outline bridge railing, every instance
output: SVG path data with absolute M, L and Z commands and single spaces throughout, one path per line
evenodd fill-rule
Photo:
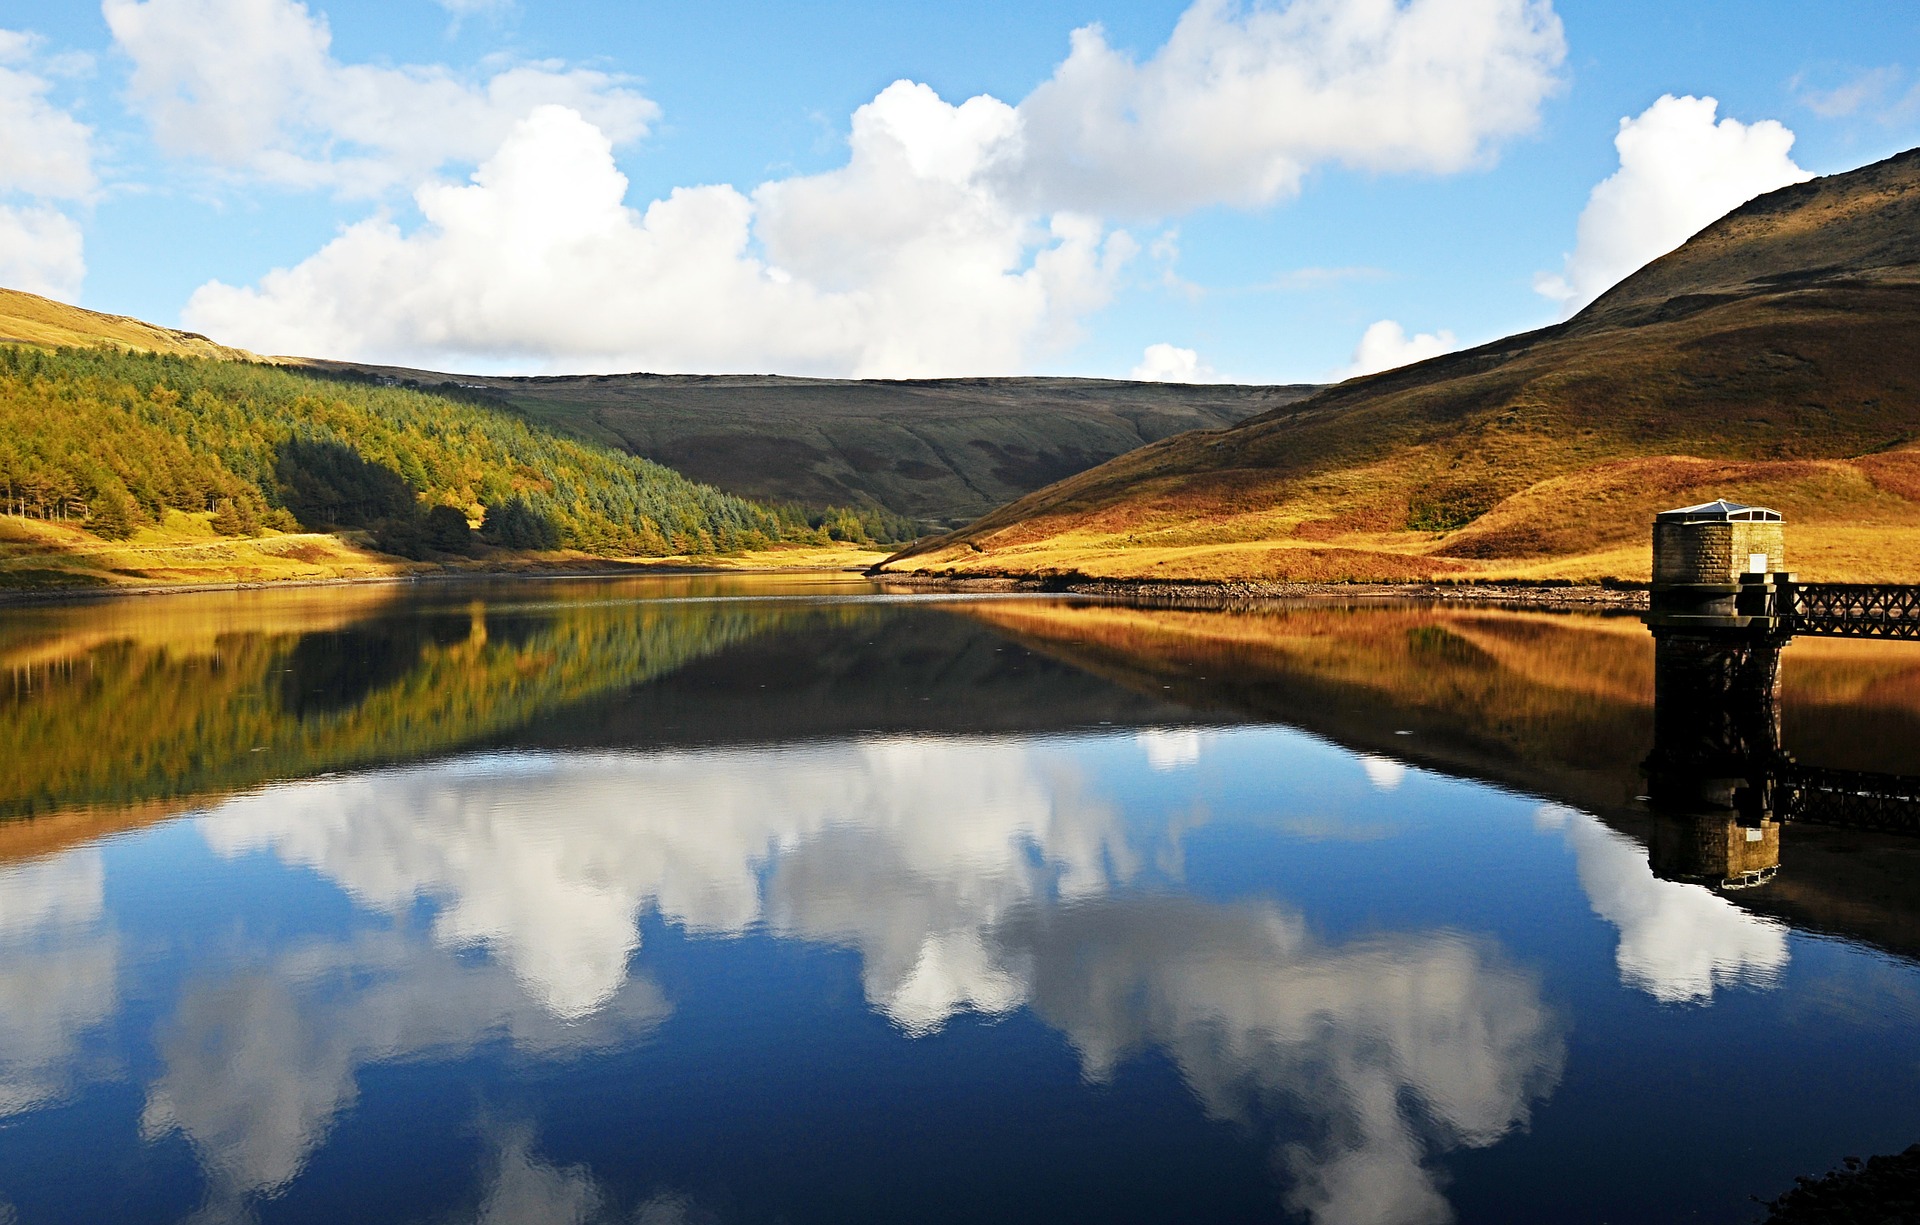
M 1796 765 L 1780 779 L 1784 792 L 1781 815 L 1789 820 L 1920 835 L 1920 778 Z
M 1883 584 L 1794 583 L 1786 586 L 1784 628 L 1792 634 L 1806 635 L 1920 640 L 1920 586 Z

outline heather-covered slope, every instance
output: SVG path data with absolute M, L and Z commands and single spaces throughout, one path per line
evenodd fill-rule
M 1226 430 L 1190 433 L 1149 446 L 1015 502 L 961 531 L 907 551 L 888 564 L 898 570 L 1211 578 L 1646 577 L 1648 519 L 1658 509 L 1719 495 L 1776 506 L 1790 518 L 1790 565 L 1814 577 L 1920 579 L 1920 185 L 1920 150 L 1856 171 L 1777 191 L 1742 207 L 1607 294 L 1568 323 L 1329 389 Z

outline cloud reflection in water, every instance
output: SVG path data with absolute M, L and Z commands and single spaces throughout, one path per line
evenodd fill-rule
M 558 1017 L 581 1017 L 596 1009 L 624 983 L 643 911 L 652 910 L 692 931 L 729 935 L 768 921 L 760 874 L 771 863 L 784 877 L 823 872 L 808 888 L 776 887 L 775 927 L 801 935 L 842 937 L 868 954 L 870 999 L 909 1030 L 935 1027 L 956 1008 L 1001 995 L 993 970 L 970 962 L 966 944 L 1014 905 L 1054 891 L 1067 898 L 1101 892 L 1136 866 L 1112 813 L 1011 743 L 892 740 L 805 750 L 582 757 L 529 756 L 468 761 L 275 789 L 225 804 L 202 824 L 208 842 L 225 855 L 270 849 L 285 862 L 316 868 L 369 907 L 399 915 L 425 897 L 438 903 L 432 937 L 446 947 L 486 946 Z
M 720 1216 L 705 1211 L 691 1197 L 670 1191 L 657 1191 L 629 1211 L 623 1210 L 584 1166 L 557 1167 L 536 1152 L 533 1128 L 517 1125 L 489 1138 L 495 1155 L 474 1225 L 717 1225 Z
M 462 991 L 446 952 L 483 945 L 555 1022 L 596 1019 L 631 988 L 627 968 L 648 911 L 701 933 L 740 933 L 754 927 L 857 950 L 867 999 L 910 1036 L 932 1032 L 964 1009 L 994 1015 L 1025 1006 L 1071 1041 L 1090 1080 L 1106 1080 L 1134 1053 L 1164 1049 L 1210 1114 L 1256 1127 L 1283 1102 L 1303 1116 L 1309 1138 L 1283 1146 L 1293 1206 L 1321 1221 L 1429 1222 L 1451 1217 L 1427 1160 L 1447 1147 L 1488 1145 L 1519 1124 L 1559 1077 L 1562 1037 L 1534 982 L 1480 942 L 1444 934 L 1380 935 L 1334 947 L 1315 939 L 1300 916 L 1273 902 L 1222 903 L 1122 890 L 1144 863 L 1113 811 L 1059 754 L 1038 754 L 1017 741 L 898 739 L 770 751 L 474 759 L 276 789 L 227 803 L 202 822 L 209 843 L 226 855 L 263 851 L 319 871 L 371 908 L 403 916 L 423 897 L 437 905 L 430 936 L 441 953 L 384 978 L 393 993 L 421 996 L 421 1014 L 373 990 L 340 1001 L 338 1015 L 296 1017 L 271 983 L 223 985 L 201 1013 L 185 1007 L 151 1114 L 188 1130 L 211 1159 L 257 1189 L 282 1185 L 350 1094 L 353 1065 L 528 1020 L 482 975 Z M 191 1053 L 209 1049 L 203 1029 L 225 1027 L 303 1046 L 198 1068 Z M 664 1016 L 666 1003 L 645 990 L 631 1019 Z M 245 1070 L 296 1077 L 307 1089 L 253 1083 Z
M 1253 1123 L 1271 1100 L 1286 1097 L 1303 1110 L 1318 1137 L 1286 1148 L 1284 1161 L 1295 1179 L 1289 1206 L 1327 1223 L 1448 1221 L 1453 1216 L 1425 1160 L 1430 1149 L 1488 1146 L 1529 1117 L 1531 1104 L 1557 1084 L 1564 1050 L 1559 1025 L 1540 1000 L 1537 984 L 1479 942 L 1449 935 L 1382 935 L 1333 947 L 1315 939 L 1299 916 L 1269 903 L 1214 904 L 1179 897 L 1141 897 L 1021 916 L 998 934 L 1029 968 L 1030 1005 L 1075 1044 L 1090 1079 L 1107 1080 L 1127 1057 L 1154 1046 L 1168 1053 L 1211 1115 Z
M 1558 805 L 1545 805 L 1536 812 L 1537 827 L 1562 831 L 1575 854 L 1580 881 L 1595 913 L 1620 930 L 1617 960 L 1621 981 L 1666 1003 L 1710 1002 L 1716 989 L 1742 984 L 1771 989 L 1789 961 L 1786 927 L 1773 920 L 1751 914 L 1702 886 L 1660 879 L 1653 874 L 1646 848 L 1588 814 Z
M 117 1008 L 118 938 L 104 924 L 104 862 L 99 850 L 90 848 L 48 859 L 0 869 L 0 1120 L 66 1098 L 84 1063 L 80 1042 L 86 1031 L 107 1021 Z

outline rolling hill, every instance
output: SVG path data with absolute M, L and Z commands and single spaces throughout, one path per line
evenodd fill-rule
M 1000 378 L 867 381 L 763 376 L 596 375 L 539 377 L 482 376 L 301 357 L 262 357 L 192 334 L 71 306 L 17 291 L 0 289 L 0 343 L 85 347 L 105 344 L 152 354 L 267 363 L 495 403 L 540 425 L 649 460 L 746 499 L 811 508 L 872 507 L 938 530 L 958 526 L 1028 493 L 1144 445 L 1184 432 L 1228 426 L 1312 394 L 1314 386 L 1189 385 L 1074 378 Z
M 1000 378 L 863 381 L 761 376 L 686 376 L 635 374 L 519 378 L 447 374 L 356 363 L 317 361 L 312 366 L 432 386 L 448 383 L 499 397 L 534 420 L 659 462 L 729 492 L 766 502 L 879 507 L 935 527 L 956 527 L 1027 493 L 1154 441 L 1187 431 L 1228 426 L 1312 394 L 1314 386 L 1189 385 L 1072 378 Z
M 961 530 L 908 549 L 886 563 L 894 571 L 1210 579 L 1647 578 L 1649 518 L 1659 509 L 1720 496 L 1778 507 L 1789 519 L 1789 565 L 1811 577 L 1920 579 L 1920 149 L 1864 168 L 1777 191 L 1743 206 L 1625 281 L 1566 323 L 1330 388 L 1232 427 L 1168 438 L 1032 494 Z
M 204 336 L 160 327 L 129 317 L 103 314 L 20 291 L 0 288 L 0 344 L 26 344 L 48 347 L 92 347 L 105 343 L 140 352 L 177 356 L 244 361 L 261 360 L 249 352 L 217 344 Z

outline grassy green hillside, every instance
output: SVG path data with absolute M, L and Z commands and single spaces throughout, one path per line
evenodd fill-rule
M 264 365 L 93 349 L 42 350 L 0 347 L 0 492 L 15 512 L 47 517 L 68 504 L 81 504 L 103 535 L 156 521 L 168 510 L 227 510 L 239 535 L 261 528 L 370 527 L 404 513 L 416 499 L 453 508 L 470 518 L 522 509 L 542 526 L 527 528 L 527 545 L 626 554 L 664 554 L 697 540 L 709 550 L 767 543 L 784 530 L 774 513 L 633 456 L 556 435 L 499 409 L 404 389 L 367 386 Z
M 1192 433 L 1154 444 L 1031 495 L 958 532 L 902 553 L 889 567 L 965 573 L 1072 573 L 1118 577 L 1328 579 L 1647 577 L 1649 517 L 1658 509 L 1722 496 L 1779 507 L 1789 518 L 1789 564 L 1811 577 L 1920 579 L 1920 243 L 1920 150 L 1872 166 L 1778 191 L 1744 206 L 1622 284 L 1566 324 L 1331 388 L 1230 429 Z
M 856 381 L 758 376 L 664 376 L 639 374 L 540 378 L 495 378 L 326 362 L 317 367 L 354 370 L 428 386 L 449 382 L 498 396 L 536 421 L 667 464 L 696 479 L 761 502 L 882 507 L 931 525 L 954 527 L 1036 489 L 1151 442 L 1185 431 L 1226 426 L 1299 399 L 1316 389 L 1310 386 L 1183 385 L 1066 378 L 998 378 L 901 381 Z

